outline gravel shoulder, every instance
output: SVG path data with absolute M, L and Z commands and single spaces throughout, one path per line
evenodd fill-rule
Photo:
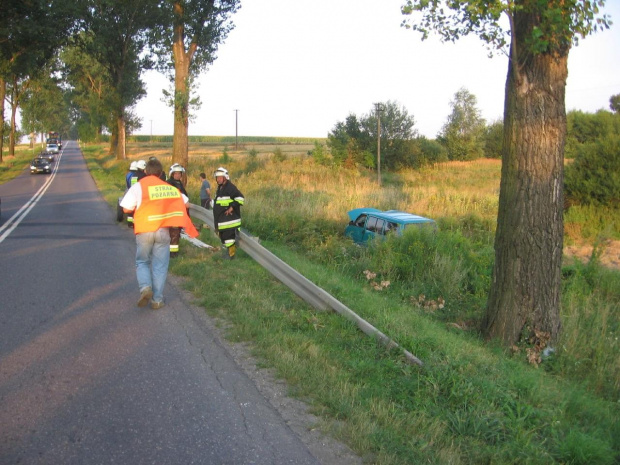
M 298 436 L 314 456 L 318 460 L 324 465 L 360 465 L 364 463 L 348 446 L 323 433 L 319 427 L 320 419 L 309 412 L 309 406 L 302 401 L 288 396 L 288 388 L 286 382 L 276 378 L 272 370 L 258 367 L 258 362 L 251 354 L 251 346 L 247 343 L 232 343 L 225 338 L 224 331 L 215 319 L 206 314 L 204 308 L 197 306 L 191 293 L 183 288 L 183 278 L 169 274 L 168 283 L 174 285 L 186 306 L 202 319 L 205 325 L 213 332 L 219 344 L 226 349 L 237 363 L 254 383 L 259 391 L 280 414 L 287 424 Z

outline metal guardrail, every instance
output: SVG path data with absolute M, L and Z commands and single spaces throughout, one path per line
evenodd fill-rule
M 251 257 L 301 298 L 318 310 L 325 310 L 330 309 L 335 311 L 357 325 L 360 330 L 366 334 L 377 339 L 388 349 L 395 348 L 400 349 L 408 362 L 423 366 L 423 362 L 369 323 L 324 290 L 313 283 L 261 245 L 256 238 L 240 230 L 237 245 Z M 214 231 L 214 221 L 212 212 L 194 204 L 189 204 L 189 215 L 204 222 Z

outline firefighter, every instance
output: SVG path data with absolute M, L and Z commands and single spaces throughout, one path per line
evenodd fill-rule
M 236 234 L 241 225 L 241 220 L 240 207 L 244 205 L 244 198 L 242 194 L 234 184 L 230 181 L 230 177 L 228 172 L 225 168 L 221 167 L 215 171 L 214 175 L 218 187 L 213 202 L 213 212 L 215 227 L 220 237 L 223 247 L 223 257 L 226 259 L 233 259 L 236 252 Z
M 168 178 L 166 182 L 171 185 L 177 188 L 181 193 L 187 197 L 189 197 L 186 191 L 181 179 L 185 171 L 182 165 L 176 163 L 171 166 Z M 170 257 L 174 258 L 179 255 L 181 228 L 177 227 L 169 227 L 170 235 Z
M 127 173 L 126 180 L 127 190 L 141 179 L 146 176 L 144 171 L 146 167 L 146 161 L 142 160 L 138 160 L 131 163 L 129 172 Z M 133 228 L 134 224 L 133 214 L 127 214 L 127 223 L 128 227 Z
M 170 258 L 168 248 L 170 238 L 168 227 L 184 227 L 190 237 L 197 237 L 198 233 L 195 229 L 186 211 L 189 199 L 181 194 L 177 189 L 158 179 L 162 169 L 161 163 L 157 159 L 149 161 L 146 167 L 146 176 L 128 190 L 121 202 L 121 206 L 127 213 L 135 211 L 136 258 L 135 263 L 140 296 L 137 305 L 142 308 L 150 303 L 152 309 L 161 309 L 164 305 L 163 293 L 167 277 Z

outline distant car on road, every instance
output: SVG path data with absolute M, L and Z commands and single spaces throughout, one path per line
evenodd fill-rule
M 55 153 L 59 153 L 60 149 L 58 144 L 56 143 L 47 143 L 46 146 L 46 151 L 48 152 Z
M 33 159 L 30 166 L 30 174 L 43 173 L 51 173 L 52 170 L 50 162 L 44 158 L 38 158 Z
M 51 152 L 42 152 L 36 157 L 39 158 L 44 159 L 51 163 L 53 163 L 55 160 L 55 154 Z
M 394 234 L 401 235 L 406 228 L 415 227 L 431 227 L 436 230 L 436 224 L 434 220 L 420 216 L 400 211 L 394 210 L 383 211 L 372 208 L 359 208 L 347 212 L 350 221 L 345 230 L 345 236 L 349 237 L 359 244 L 364 244 L 372 240 L 376 237 L 383 238 L 390 234 Z

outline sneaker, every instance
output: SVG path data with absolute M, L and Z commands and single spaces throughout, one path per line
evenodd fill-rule
M 142 307 L 146 306 L 152 297 L 153 296 L 153 292 L 151 288 L 147 287 L 141 291 L 140 299 L 137 303 L 137 307 Z
M 155 310 L 157 309 L 161 309 L 165 305 L 163 301 L 158 302 L 154 301 L 152 301 L 150 305 L 151 309 Z

